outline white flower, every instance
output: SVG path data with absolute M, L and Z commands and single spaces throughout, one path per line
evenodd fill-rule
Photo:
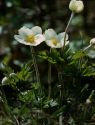
M 69 9 L 72 11 L 76 13 L 80 13 L 84 8 L 84 6 L 83 1 L 79 0 L 71 0 L 69 5 Z
M 44 36 L 42 34 L 42 29 L 38 26 L 36 26 L 30 29 L 24 26 L 18 30 L 19 35 L 18 33 L 18 35 L 14 35 L 14 38 L 19 42 L 26 45 L 35 46 L 39 45 L 39 44 L 45 40 Z
M 95 38 L 94 38 L 90 40 L 90 44 L 91 46 L 95 46 Z
M 65 33 L 64 32 L 60 33 L 57 35 L 55 31 L 52 29 L 48 29 L 47 31 L 46 29 L 44 36 L 45 34 L 45 38 L 46 44 L 52 48 L 59 48 L 63 47 L 64 43 L 64 37 Z M 65 45 L 66 45 L 70 42 L 68 40 L 68 35 L 66 35 L 66 41 Z

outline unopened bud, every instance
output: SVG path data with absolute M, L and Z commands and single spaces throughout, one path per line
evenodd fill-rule
M 5 76 L 2 80 L 2 84 L 5 84 L 6 83 L 8 78 L 6 77 Z
M 91 100 L 90 99 L 86 99 L 86 104 L 90 104 L 91 102 Z
M 79 0 L 71 0 L 69 6 L 69 8 L 72 12 L 79 13 L 82 11 L 83 11 L 84 7 L 83 1 Z
M 94 38 L 90 40 L 90 44 L 91 46 L 95 46 L 95 38 Z

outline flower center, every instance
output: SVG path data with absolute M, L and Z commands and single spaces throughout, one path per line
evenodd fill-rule
M 54 46 L 55 45 L 56 46 L 58 42 L 59 41 L 55 38 L 52 38 L 51 40 Z
M 27 37 L 26 35 L 25 41 L 30 43 L 34 43 L 35 41 L 35 36 L 33 35 L 28 35 Z

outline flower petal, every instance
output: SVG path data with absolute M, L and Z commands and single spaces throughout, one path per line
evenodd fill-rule
M 61 41 L 64 37 L 65 36 L 65 32 L 60 33 L 58 35 L 58 39 Z M 66 34 L 66 40 L 68 40 L 68 34 Z
M 48 46 L 52 48 L 62 48 L 64 46 L 62 44 L 58 42 L 56 46 L 53 44 L 52 40 L 48 40 L 46 41 L 45 41 Z
M 56 33 L 53 29 L 50 29 L 46 30 L 44 35 L 45 35 L 46 40 L 49 40 L 53 38 L 58 38 Z
M 39 34 L 35 36 L 35 43 L 34 41 L 33 45 L 36 46 L 43 42 L 44 40 L 45 42 L 45 37 L 41 34 Z
M 33 34 L 32 30 L 24 26 L 18 30 L 20 36 L 21 34 L 21 36 L 32 35 Z
M 37 26 L 36 26 L 31 29 L 34 35 L 41 34 L 42 34 L 42 30 L 41 27 Z
M 21 35 L 14 35 L 15 40 L 16 40 L 20 43 L 26 45 L 33 45 L 31 43 L 27 42 L 23 39 Z
M 69 43 L 69 41 L 66 41 L 65 45 L 66 47 Z
M 62 41 L 60 41 L 63 47 L 64 45 L 64 39 L 64 38 L 60 40 Z M 69 42 L 67 39 L 65 42 L 65 46 L 66 46 L 70 43 Z

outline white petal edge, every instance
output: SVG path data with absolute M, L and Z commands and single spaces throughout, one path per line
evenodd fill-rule
M 65 42 L 65 46 L 67 46 L 69 44 L 69 40 L 66 40 Z M 64 45 L 64 38 L 60 41 L 62 45 L 63 47 Z
M 53 29 L 50 29 L 46 30 L 44 34 L 47 41 L 48 40 L 49 40 L 53 38 L 58 38 L 56 33 Z
M 20 43 L 26 45 L 30 45 L 31 47 L 32 44 L 27 42 L 23 39 L 22 39 L 20 35 L 14 35 L 15 40 L 16 40 Z
M 39 34 L 35 36 L 35 44 L 32 45 L 37 46 L 38 45 L 44 41 L 45 41 L 45 39 L 44 35 L 40 34 Z
M 28 35 L 32 35 L 33 34 L 32 30 L 24 26 L 18 30 L 19 35 L 24 36 Z
M 41 27 L 37 26 L 36 26 L 31 29 L 34 35 L 41 34 L 42 34 L 42 30 Z
M 58 36 L 59 40 L 65 39 L 64 38 L 65 32 L 61 32 L 63 33 L 59 33 Z M 68 34 L 66 34 L 66 40 L 68 40 Z

